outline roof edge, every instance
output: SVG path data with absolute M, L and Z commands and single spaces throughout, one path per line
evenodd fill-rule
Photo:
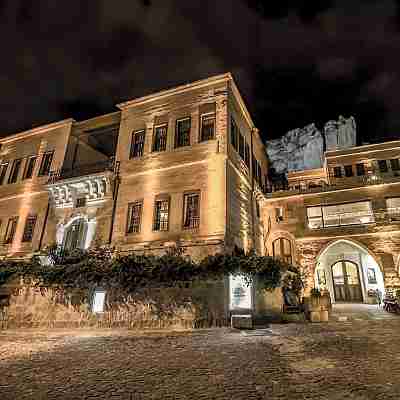
M 28 136 L 32 136 L 41 133 L 61 127 L 65 125 L 72 124 L 76 121 L 72 118 L 68 118 L 63 120 L 43 125 L 24 131 L 16 133 L 6 137 L 0 139 L 0 144 L 5 144 L 17 140 L 25 138 Z

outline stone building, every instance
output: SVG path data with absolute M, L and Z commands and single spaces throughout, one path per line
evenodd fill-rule
M 117 112 L 80 122 L 70 119 L 36 128 L 1 139 L 0 158 L 0 255 L 4 257 L 27 257 L 48 246 L 56 244 L 66 249 L 80 248 L 86 249 L 97 244 L 110 244 L 122 252 L 143 251 L 159 252 L 169 246 L 180 245 L 196 259 L 216 252 L 231 251 L 235 246 L 247 250 L 251 248 L 262 249 L 262 227 L 259 200 L 267 179 L 267 159 L 263 144 L 240 94 L 230 74 L 224 74 L 136 99 L 117 105 Z
M 268 179 L 269 166 L 265 147 L 231 75 L 225 74 L 153 94 L 117 105 L 118 111 L 85 121 L 64 120 L 0 139 L 0 257 L 26 258 L 46 247 L 56 244 L 68 250 L 106 244 L 114 246 L 121 252 L 162 252 L 170 246 L 179 245 L 195 259 L 219 252 L 231 252 L 235 247 L 247 250 L 253 248 L 260 254 L 276 256 L 301 267 L 308 277 L 308 289 L 316 286 L 330 291 L 333 301 L 372 302 L 375 298 L 374 291 L 400 287 L 399 267 L 400 255 L 400 141 L 355 147 L 355 124 L 353 118 L 328 125 L 329 150 L 320 154 L 322 168 L 288 172 L 286 185 L 272 188 Z M 272 295 L 264 304 L 279 308 L 282 300 Z M 289 135 L 301 144 L 303 140 L 298 133 Z M 334 138 L 334 127 L 341 134 Z
M 382 293 L 400 287 L 399 267 L 400 253 L 400 140 L 385 143 L 350 147 L 324 152 L 323 168 L 292 172 L 288 172 L 286 185 L 269 189 L 263 204 L 263 220 L 266 228 L 265 243 L 265 252 L 271 255 L 280 256 L 302 267 L 308 278 L 308 288 L 316 287 L 329 290 L 333 301 L 356 302 L 370 303 L 375 301 L 377 288 Z

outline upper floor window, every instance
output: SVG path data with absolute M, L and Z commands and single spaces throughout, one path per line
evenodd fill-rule
M 283 207 L 277 207 L 275 208 L 275 212 L 276 222 L 278 223 L 283 221 L 284 219 L 283 211 Z
M 391 168 L 393 171 L 397 171 L 400 170 L 400 164 L 399 159 L 391 159 L 390 162 Z
M 0 184 L 1 186 L 4 182 L 8 167 L 9 163 L 8 162 L 6 163 L 2 163 L 0 166 Z
M 400 197 L 397 197 L 393 198 L 387 198 L 386 201 L 387 212 L 392 216 L 399 216 L 400 214 Z
M 231 143 L 235 150 L 238 151 L 238 129 L 235 121 L 232 117 L 231 120 Z
M 333 168 L 334 177 L 337 178 L 341 178 L 342 176 L 342 171 L 340 166 L 337 166 Z
M 199 227 L 200 217 L 200 195 L 197 191 L 197 193 L 188 193 L 184 195 L 184 216 L 183 227 L 187 229 L 193 229 Z
M 364 163 L 357 163 L 356 166 L 357 176 L 364 176 L 365 174 L 365 167 Z
M 248 143 L 245 143 L 245 155 L 244 159 L 245 163 L 249 169 L 250 167 L 250 147 Z
M 240 157 L 244 160 L 245 154 L 245 140 L 243 135 L 239 132 L 239 153 Z
M 214 139 L 215 135 L 215 115 L 214 113 L 212 114 L 201 115 L 201 141 L 205 141 Z
M 352 177 L 353 175 L 353 170 L 352 165 L 346 165 L 345 167 L 344 165 L 344 170 L 346 178 L 347 177 Z
M 37 218 L 37 216 L 28 216 L 24 229 L 22 240 L 22 242 L 31 242 L 32 240 L 35 227 Z
M 154 212 L 153 225 L 153 231 L 168 231 L 169 225 L 169 205 L 170 201 L 169 198 L 164 198 L 162 199 L 157 199 L 155 202 Z
M 8 222 L 4 239 L 5 244 L 11 244 L 13 241 L 15 234 L 17 226 L 18 220 L 18 216 L 14 216 L 14 217 L 9 218 Z
M 190 144 L 190 137 L 191 121 L 190 117 L 182 119 L 176 121 L 175 143 L 175 148 L 180 147 L 189 146 Z
M 54 152 L 46 152 L 48 153 L 44 153 L 42 157 L 42 161 L 39 170 L 39 174 L 37 175 L 41 176 L 48 175 L 50 171 Z
M 143 156 L 144 149 L 145 135 L 145 130 L 139 130 L 141 131 L 136 131 L 132 133 L 131 147 L 130 152 L 130 158 L 135 158 Z
M 25 171 L 24 169 L 23 179 L 28 179 L 32 178 L 33 173 L 37 158 L 37 156 L 31 156 L 26 160 Z
M 292 253 L 291 244 L 290 240 L 289 240 L 285 238 L 277 238 L 273 243 L 273 257 L 278 257 L 282 259 L 284 261 L 290 264 L 292 264 Z
M 368 284 L 377 284 L 377 281 L 376 272 L 374 268 L 368 268 L 367 271 Z
M 307 207 L 308 226 L 312 229 L 327 227 L 344 226 L 349 225 L 366 224 L 374 222 L 374 217 L 370 201 L 359 201 L 361 202 L 348 203 L 336 205 L 325 206 Z
M 140 233 L 142 214 L 143 206 L 143 202 L 141 201 L 137 201 L 128 205 L 128 220 L 127 233 Z
M 165 124 L 164 125 L 155 127 L 154 132 L 153 146 L 152 151 L 155 152 L 161 152 L 166 150 L 167 138 L 167 130 L 168 126 L 169 125 Z
M 16 159 L 18 160 L 14 160 L 12 166 L 8 181 L 8 183 L 13 183 L 17 182 L 18 177 L 20 169 L 22 163 L 22 159 Z
M 378 160 L 378 167 L 380 172 L 384 173 L 388 171 L 388 166 L 386 160 Z

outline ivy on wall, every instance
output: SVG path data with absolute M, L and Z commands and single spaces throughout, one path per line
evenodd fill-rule
M 141 289 L 171 287 L 188 287 L 193 284 L 209 281 L 218 281 L 229 275 L 243 275 L 248 284 L 255 281 L 259 290 L 272 290 L 280 286 L 286 287 L 299 292 L 303 286 L 301 274 L 297 268 L 276 258 L 259 256 L 252 252 L 248 254 L 219 254 L 207 257 L 199 262 L 195 262 L 188 257 L 183 255 L 180 249 L 171 249 L 162 256 L 137 254 L 121 255 L 109 248 L 98 248 L 86 252 L 78 251 L 60 256 L 51 251 L 49 258 L 53 263 L 49 265 L 44 265 L 39 262 L 39 257 L 34 257 L 30 262 L 18 262 L 4 260 L 0 262 L 0 286 L 16 279 L 23 278 L 25 283 L 32 283 L 41 287 L 51 287 L 73 292 L 81 290 L 86 291 L 98 287 L 111 291 L 116 290 L 129 295 Z

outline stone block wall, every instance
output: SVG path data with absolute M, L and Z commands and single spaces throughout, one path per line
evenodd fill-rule
M 15 285 L 2 288 L 0 311 L 0 329 L 35 328 L 51 329 L 56 328 L 117 328 L 140 329 L 146 328 L 159 329 L 188 329 L 226 326 L 229 322 L 227 318 L 227 291 L 224 282 L 202 282 L 190 288 L 169 288 L 140 290 L 123 304 L 112 301 L 112 294 L 106 296 L 105 313 L 92 313 L 90 303 L 90 294 L 81 292 L 71 296 L 57 290 L 27 286 Z M 80 301 L 82 295 L 87 297 L 85 301 Z

